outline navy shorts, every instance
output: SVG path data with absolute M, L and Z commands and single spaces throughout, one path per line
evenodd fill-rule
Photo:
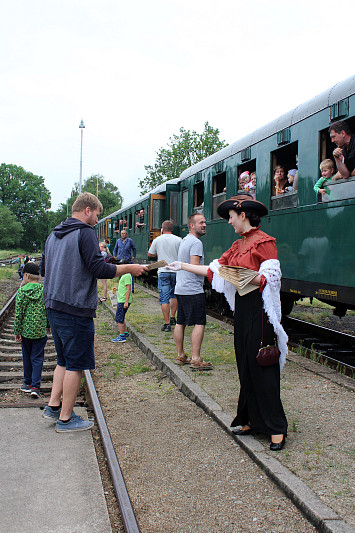
M 188 295 L 177 295 L 178 308 L 177 309 L 177 324 L 182 325 L 186 325 L 190 326 L 195 325 L 206 325 L 206 320 L 205 297 L 204 293 L 198 293 L 200 294 Z
M 170 273 L 166 272 L 162 272 L 158 277 L 158 281 L 159 297 L 160 304 L 169 304 L 171 298 L 176 298 L 174 293 L 176 282 L 176 273 L 172 272 Z
M 128 308 L 126 310 L 124 307 L 124 303 L 120 303 L 120 301 L 117 305 L 115 320 L 116 323 L 123 324 L 125 320 L 125 316 L 130 304 L 128 304 Z
M 95 369 L 94 344 L 94 339 L 95 331 L 93 318 L 89 317 L 80 317 L 51 309 L 47 309 L 47 314 L 57 354 L 57 362 L 58 366 L 64 366 L 67 370 L 76 371 L 91 369 Z

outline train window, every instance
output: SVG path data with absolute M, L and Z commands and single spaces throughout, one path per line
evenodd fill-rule
M 271 153 L 271 209 L 280 209 L 293 207 L 297 207 L 297 199 L 298 195 L 297 191 L 298 185 L 298 173 L 297 169 L 298 161 L 298 143 L 295 142 L 279 149 Z
M 212 205 L 212 219 L 218 219 L 219 217 L 217 213 L 217 206 L 226 199 L 226 172 L 224 172 L 214 177 L 213 176 L 213 181 L 212 188 L 213 186 Z
M 181 220 L 181 224 L 183 225 L 187 224 L 188 212 L 188 189 L 183 189 L 182 192 L 182 205 Z
M 165 205 L 165 201 L 161 199 L 153 199 L 152 212 L 152 224 L 151 229 L 160 229 L 163 221 L 164 211 Z
M 170 194 L 170 220 L 173 222 L 174 226 L 178 224 L 178 192 L 176 191 L 171 191 Z
M 120 230 L 119 219 L 117 219 L 119 218 L 115 219 L 114 224 L 114 233 L 117 234 Z
M 193 212 L 195 213 L 202 212 L 203 208 L 204 200 L 204 183 L 205 182 L 201 181 L 194 185 L 194 197 Z
M 139 233 L 143 231 L 144 227 L 146 226 L 145 219 L 145 212 L 144 208 L 142 208 L 135 212 L 135 229 L 134 231 Z
M 329 180 L 318 185 L 322 185 L 322 192 L 318 192 L 317 197 L 317 202 L 326 202 L 346 199 L 355 197 L 355 176 L 345 179 Z M 319 165 L 326 159 L 329 161 L 325 162 L 324 168 L 330 165 L 331 160 L 335 166 L 331 173 L 333 175 L 337 173 L 337 169 L 333 155 L 333 151 L 337 146 L 331 142 L 330 136 L 327 128 L 320 132 L 320 158 Z M 346 120 L 350 128 L 351 132 L 355 132 L 355 116 Z M 322 173 L 320 169 L 318 175 L 315 179 L 315 184 L 322 177 Z
M 256 161 L 255 159 L 243 164 L 238 166 L 237 171 L 237 187 L 238 193 L 243 193 L 247 192 L 252 195 L 255 200 L 256 194 L 257 179 L 256 176 Z
M 130 229 L 131 231 L 132 227 L 132 213 L 129 213 L 128 220 L 128 229 Z

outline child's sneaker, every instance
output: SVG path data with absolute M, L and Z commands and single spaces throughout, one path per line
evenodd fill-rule
M 68 422 L 63 422 L 58 419 L 56 425 L 56 432 L 67 432 L 80 431 L 87 430 L 92 428 L 94 424 L 92 421 L 85 421 L 78 415 L 72 415 Z
M 128 332 L 125 332 L 124 334 L 126 339 L 130 336 Z
M 39 388 L 35 387 L 31 387 L 31 397 L 34 398 L 40 398 Z
M 117 338 L 113 339 L 112 340 L 111 342 L 125 343 L 126 341 L 126 337 L 124 334 L 123 336 L 119 335 Z
M 23 383 L 20 388 L 21 391 L 23 392 L 30 393 L 31 391 L 31 385 L 27 385 L 26 383 Z

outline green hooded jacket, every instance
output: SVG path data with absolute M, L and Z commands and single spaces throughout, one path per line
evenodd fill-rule
M 36 339 L 42 338 L 46 336 L 46 328 L 50 327 L 47 317 L 45 304 L 43 296 L 43 285 L 39 283 L 27 283 L 27 284 L 19 288 L 16 297 L 16 304 L 14 326 L 14 333 L 15 335 L 19 334 L 25 338 Z

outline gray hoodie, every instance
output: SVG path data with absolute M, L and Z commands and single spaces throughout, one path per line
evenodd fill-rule
M 47 308 L 78 316 L 91 317 L 95 316 L 98 296 L 97 291 L 97 278 L 108 279 L 115 277 L 116 271 L 116 266 L 105 262 L 100 251 L 96 234 L 93 227 L 75 218 L 70 217 L 54 229 L 47 239 L 40 266 L 40 272 L 44 279 L 44 297 Z

